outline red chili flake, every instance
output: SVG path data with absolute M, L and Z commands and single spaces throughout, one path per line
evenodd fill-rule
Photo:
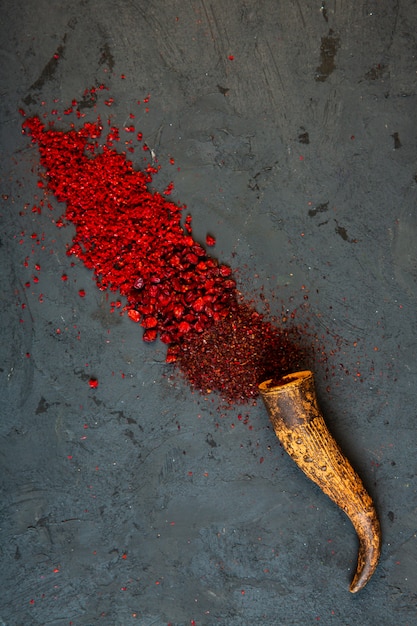
M 65 274 L 64 273 L 61 277 L 61 280 L 64 282 L 68 280 L 68 276 Z
M 206 245 L 210 247 L 215 246 L 216 242 L 216 238 L 211 235 L 207 234 L 206 237 Z
M 89 381 L 89 385 L 92 389 L 96 389 L 97 388 L 99 383 L 97 379 L 95 378 L 90 378 Z
M 153 316 L 149 316 L 142 319 L 141 325 L 146 329 L 155 328 L 158 326 L 158 320 Z
M 233 61 L 235 57 L 233 56 L 235 55 L 229 55 L 229 57 L 228 57 L 230 61 Z
M 79 292 L 78 291 L 80 297 L 84 298 L 86 295 L 86 293 L 84 289 L 80 289 Z
M 152 342 L 156 340 L 157 336 L 157 330 L 153 329 L 146 329 L 143 335 L 143 340 L 146 342 Z
M 171 194 L 174 188 L 174 186 L 173 182 L 170 182 L 166 188 L 163 193 L 167 196 Z
M 219 272 L 222 277 L 227 277 L 231 275 L 232 271 L 232 269 L 228 266 L 225 265 L 221 265 L 219 268 Z

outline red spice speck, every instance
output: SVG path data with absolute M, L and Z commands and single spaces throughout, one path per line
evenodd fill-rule
M 141 316 L 139 312 L 133 309 L 131 309 L 128 311 L 128 315 L 131 320 L 135 322 L 139 322 L 141 318 Z
M 163 193 L 164 193 L 165 196 L 171 195 L 172 192 L 174 188 L 174 186 L 173 182 L 170 182 L 166 188 Z
M 84 289 L 80 289 L 79 292 L 78 291 L 80 297 L 84 298 L 86 295 L 86 293 Z
M 215 237 L 211 236 L 212 235 L 207 234 L 206 239 L 206 245 L 210 247 L 215 246 L 216 242 L 216 241 Z
M 90 378 L 88 382 L 89 382 L 89 384 L 90 388 L 95 389 L 97 388 L 99 383 L 97 379 L 95 378 Z

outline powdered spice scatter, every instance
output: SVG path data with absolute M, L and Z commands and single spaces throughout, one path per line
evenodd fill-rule
M 291 337 L 291 332 L 275 328 L 247 304 L 241 303 L 230 266 L 218 263 L 192 235 L 191 216 L 186 216 L 184 227 L 181 223 L 183 208 L 168 200 L 172 184 L 162 194 L 150 191 L 148 187 L 156 170 L 151 164 L 143 171 L 134 169 L 132 162 L 112 148 L 112 143 L 119 133 L 114 126 L 103 145 L 98 142 L 104 128 L 100 121 L 85 123 L 80 129 L 64 132 L 45 126 L 38 116 L 24 120 L 23 129 L 38 146 L 41 164 L 46 175 L 42 177 L 44 188 L 67 206 L 63 219 L 74 223 L 76 232 L 67 254 L 78 256 L 94 273 L 98 287 L 103 290 L 117 291 L 126 298 L 128 317 L 143 327 L 143 340 L 150 343 L 158 338 L 168 346 L 167 363 L 178 363 L 191 385 L 204 392 L 217 391 L 229 402 L 243 402 L 257 395 L 257 383 L 279 372 L 286 373 L 300 365 L 301 355 Z M 215 246 L 215 237 L 207 235 L 206 246 Z

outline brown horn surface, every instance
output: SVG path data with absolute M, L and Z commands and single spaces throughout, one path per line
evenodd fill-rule
M 285 376 L 276 384 L 266 380 L 258 387 L 276 434 L 285 449 L 304 473 L 346 513 L 356 530 L 359 540 L 359 552 L 356 572 L 350 586 L 350 591 L 354 593 L 363 588 L 374 572 L 379 558 L 381 542 L 380 526 L 375 507 L 360 478 L 328 430 L 317 403 L 313 375 L 311 371 L 303 371 Z

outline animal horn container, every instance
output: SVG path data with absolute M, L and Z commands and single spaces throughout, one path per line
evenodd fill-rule
M 380 525 L 373 502 L 360 479 L 328 430 L 317 403 L 313 375 L 312 371 L 302 371 L 282 377 L 276 384 L 272 379 L 264 382 L 258 387 L 276 434 L 285 449 L 303 472 L 346 513 L 356 530 L 359 540 L 359 551 L 357 568 L 350 587 L 350 592 L 355 593 L 364 587 L 376 569 L 380 553 L 381 541 Z

